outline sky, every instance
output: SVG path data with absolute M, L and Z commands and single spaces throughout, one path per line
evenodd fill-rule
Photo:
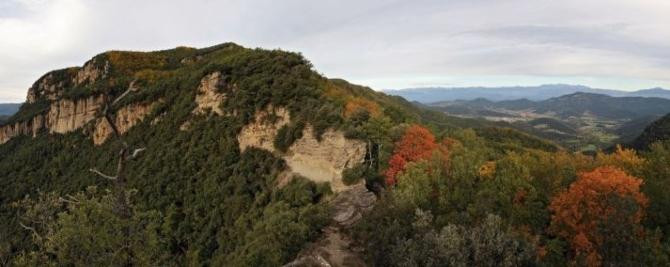
M 178 1 L 174 0 L 0 0 L 0 102 L 19 102 L 24 100 L 28 88 L 42 75 L 51 70 L 81 65 L 95 55 L 108 50 L 127 50 L 146 51 L 172 48 L 178 46 L 206 47 L 229 41 L 248 47 L 275 48 L 300 52 L 312 62 L 318 72 L 332 78 L 341 78 L 379 90 L 415 87 L 503 86 L 563 83 L 585 85 L 598 88 L 629 90 L 670 86 L 670 0 L 416 0 L 412 1 L 376 0 L 227 0 L 223 1 L 203 0 Z

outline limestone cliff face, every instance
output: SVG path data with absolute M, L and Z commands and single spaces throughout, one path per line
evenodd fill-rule
M 104 95 L 96 95 L 74 100 L 64 98 L 63 95 L 68 87 L 94 83 L 98 80 L 105 77 L 109 71 L 109 62 L 97 62 L 100 60 L 95 58 L 82 67 L 71 68 L 50 72 L 39 79 L 28 91 L 27 104 L 34 104 L 40 101 L 47 101 L 48 109 L 28 120 L 0 127 L 0 145 L 19 135 L 30 135 L 34 137 L 40 132 L 64 134 L 78 130 L 93 121 L 99 120 L 100 112 L 104 107 L 106 99 Z M 120 129 L 124 132 L 134 125 L 146 115 L 149 109 L 147 105 L 131 105 L 120 109 L 116 119 Z M 95 129 L 94 141 L 102 144 L 109 134 L 102 125 L 101 126 Z
M 224 115 L 224 112 L 221 110 L 220 105 L 225 99 L 225 93 L 220 93 L 220 89 L 227 87 L 227 86 L 220 72 L 216 72 L 206 76 L 202 79 L 198 88 L 197 87 L 196 102 L 197 106 L 193 112 L 196 114 L 203 114 L 210 110 L 219 115 Z
M 146 116 L 151 112 L 153 108 L 158 102 L 155 102 L 150 104 L 131 104 L 120 109 L 116 113 L 114 123 L 121 134 L 128 132 L 135 125 L 143 121 Z M 93 142 L 97 145 L 103 144 L 113 133 L 112 129 L 105 119 L 99 118 L 97 120 L 93 135 Z
M 0 144 L 4 144 L 12 138 L 17 136 L 24 135 L 36 136 L 39 131 L 44 128 L 44 117 L 41 115 L 39 115 L 28 121 L 17 123 L 11 125 L 7 125 L 0 127 Z
M 38 132 L 43 131 L 50 133 L 58 133 L 62 134 L 74 131 L 79 129 L 94 119 L 104 104 L 104 96 L 93 96 L 78 100 L 72 100 L 64 99 L 52 102 L 49 107 L 48 111 L 44 114 L 37 115 L 30 120 L 0 127 L 0 144 L 7 142 L 12 138 L 21 135 L 28 135 L 35 136 Z
M 73 100 L 63 99 L 52 103 L 46 116 L 46 127 L 50 133 L 58 133 L 62 134 L 74 131 L 79 129 L 89 122 L 93 120 L 104 105 L 104 97 L 100 95 L 77 100 Z
M 307 125 L 303 132 L 303 137 L 295 141 L 286 153 L 280 153 L 274 147 L 273 143 L 279 129 L 290 122 L 290 117 L 288 111 L 282 108 L 271 108 L 256 113 L 255 122 L 244 127 L 237 138 L 242 151 L 249 147 L 255 147 L 265 149 L 278 154 L 285 160 L 292 173 L 298 174 L 316 182 L 330 182 L 332 188 L 336 193 L 349 188 L 342 182 L 342 171 L 364 161 L 366 150 L 366 144 L 359 140 L 346 139 L 341 131 L 327 130 L 323 135 L 320 142 L 314 136 L 312 127 Z M 271 113 L 277 119 L 273 122 L 269 120 Z

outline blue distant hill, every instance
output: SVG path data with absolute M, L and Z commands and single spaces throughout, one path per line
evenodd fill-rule
M 519 86 L 513 87 L 463 87 L 445 88 L 441 87 L 423 88 L 413 88 L 393 90 L 383 90 L 388 94 L 401 96 L 410 101 L 417 101 L 423 103 L 431 103 L 443 101 L 466 100 L 473 100 L 478 98 L 482 98 L 493 101 L 524 99 L 539 101 L 570 94 L 581 92 L 585 93 L 602 94 L 617 97 L 629 97 L 633 96 L 646 97 L 654 97 L 670 99 L 670 90 L 659 88 L 646 89 L 631 92 L 616 90 L 591 88 L 586 86 L 561 84 L 546 85 L 523 87 Z
M 22 105 L 19 103 L 0 103 L 0 116 L 10 116 L 17 112 L 19 108 Z
M 14 103 L 0 103 L 0 124 L 1 124 L 12 115 L 16 113 L 22 104 Z

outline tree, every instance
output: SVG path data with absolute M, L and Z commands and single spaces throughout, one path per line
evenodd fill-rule
M 634 175 L 637 175 L 644 166 L 645 164 L 645 159 L 640 157 L 635 150 L 631 149 L 627 149 L 617 144 L 616 149 L 613 153 L 607 154 L 600 152 L 596 156 L 596 161 L 595 163 L 599 166 L 614 166 L 620 168 L 625 171 Z
M 650 204 L 647 211 L 646 222 L 647 227 L 654 229 L 658 227 L 663 231 L 665 241 L 670 240 L 670 194 L 667 193 L 670 188 L 670 160 L 670 142 L 663 143 L 657 142 L 648 147 L 648 151 L 644 152 L 645 162 L 642 171 L 645 182 L 642 187 L 642 191 L 650 198 Z
M 633 260 L 640 257 L 639 248 L 633 242 L 639 242 L 643 234 L 643 229 L 640 224 L 648 203 L 647 197 L 640 192 L 641 180 L 613 167 L 598 167 L 594 171 L 579 173 L 577 181 L 571 184 L 568 190 L 560 193 L 552 200 L 549 209 L 553 212 L 550 232 L 559 236 L 571 243 L 576 260 L 585 263 L 590 266 L 597 266 L 612 261 L 615 257 L 626 256 Z M 620 258 L 615 261 L 622 262 Z
M 137 148 L 132 151 L 130 145 L 122 137 L 113 117 L 112 110 L 127 96 L 137 89 L 131 87 L 114 100 L 106 103 L 101 113 L 105 122 L 121 145 L 118 157 L 115 175 L 107 175 L 94 168 L 88 170 L 93 173 L 114 183 L 114 191 L 108 191 L 103 195 L 98 195 L 95 187 L 90 187 L 87 191 L 61 197 L 54 193 L 41 194 L 36 201 L 28 198 L 16 203 L 16 207 L 24 210 L 20 226 L 31 232 L 36 249 L 23 255 L 16 260 L 17 265 L 42 265 L 56 263 L 60 265 L 88 266 L 93 265 L 145 265 L 157 261 L 161 254 L 158 232 L 161 216 L 159 212 L 137 210 L 131 200 L 131 195 L 136 191 L 127 189 L 127 164 L 138 157 L 146 148 Z
M 394 153 L 389 162 L 389 167 L 385 173 L 387 185 L 394 185 L 396 182 L 396 176 L 399 172 L 403 171 L 406 163 L 428 158 L 432 155 L 433 151 L 437 146 L 434 135 L 427 129 L 418 125 L 411 125 L 405 132 L 403 136 L 395 145 Z
M 117 193 L 100 192 L 94 187 L 89 187 L 87 191 L 61 197 L 53 193 L 41 193 L 36 200 L 26 198 L 13 205 L 24 211 L 19 222 L 24 228 L 31 231 L 35 249 L 20 256 L 15 260 L 15 264 L 21 266 L 89 266 L 156 265 L 169 259 L 158 234 L 162 219 L 160 212 L 138 210 L 130 199 L 132 191 L 125 192 L 131 217 L 122 217 L 117 215 Z
M 415 234 L 410 238 L 402 240 L 394 247 L 393 252 L 388 256 L 392 258 L 391 266 L 522 266 L 529 263 L 533 253 L 533 249 L 531 245 L 515 236 L 498 215 L 489 214 L 479 225 L 471 226 L 448 224 L 439 231 L 433 230 L 432 213 L 416 210 L 416 221 L 412 224 Z

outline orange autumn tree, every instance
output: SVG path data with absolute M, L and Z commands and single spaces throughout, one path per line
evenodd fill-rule
M 429 158 L 437 147 L 433 134 L 427 129 L 418 125 L 413 125 L 407 128 L 402 138 L 395 143 L 394 153 L 393 154 L 389 161 L 389 167 L 385 173 L 386 181 L 386 185 L 394 185 L 396 182 L 396 175 L 404 170 L 407 163 Z
M 597 168 L 593 171 L 580 173 L 578 179 L 570 185 L 568 190 L 558 194 L 552 201 L 549 208 L 553 213 L 550 228 L 552 233 L 564 238 L 571 243 L 576 259 L 583 259 L 588 266 L 601 266 L 605 257 L 601 254 L 612 252 L 606 246 L 613 243 L 623 243 L 617 238 L 626 239 L 636 238 L 642 235 L 641 223 L 648 200 L 640 191 L 642 180 L 629 175 L 615 167 L 608 166 Z M 633 246 L 631 243 L 623 246 Z

